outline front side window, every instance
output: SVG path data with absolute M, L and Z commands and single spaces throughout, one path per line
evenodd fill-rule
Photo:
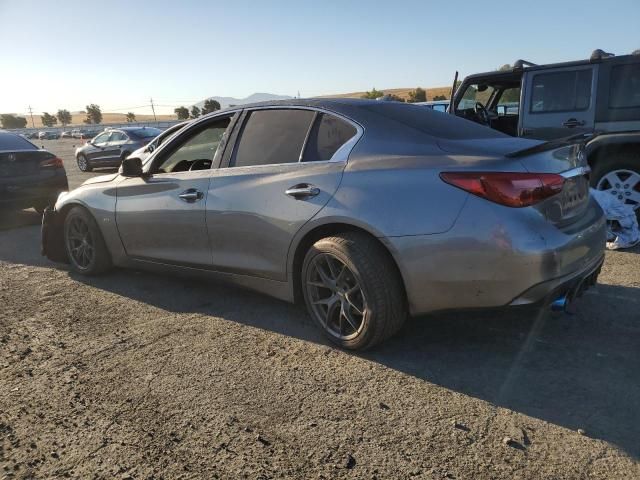
M 97 136 L 93 139 L 93 143 L 97 144 L 102 143 L 106 143 L 108 140 L 110 134 L 108 133 L 103 133 Z
M 609 108 L 619 108 L 640 107 L 640 63 L 635 64 L 621 65 L 615 67 L 611 70 L 609 100 Z
M 112 132 L 111 136 L 109 140 L 111 142 L 120 142 L 125 140 L 128 138 L 121 132 Z
M 499 115 L 503 116 L 508 115 L 518 115 L 519 111 L 520 91 L 521 91 L 520 87 L 513 87 L 504 89 L 501 94 L 497 104 L 496 109 Z
M 355 127 L 349 123 L 333 115 L 323 113 L 319 115 L 314 124 L 308 139 L 303 158 L 304 162 L 315 161 L 325 161 L 330 160 L 338 149 L 355 135 L 357 131 Z
M 185 141 L 160 161 L 160 164 L 152 169 L 153 173 L 170 173 L 208 169 L 211 168 L 213 160 L 227 128 L 230 123 L 230 117 L 208 124 L 204 129 L 200 130 Z
M 230 164 L 231 167 L 238 167 L 277 164 L 298 162 L 310 127 L 315 115 L 314 111 L 295 109 L 269 109 L 250 112 L 244 123 L 239 142 Z
M 534 76 L 532 82 L 531 105 L 531 113 L 545 113 L 586 110 L 590 107 L 592 73 L 591 69 L 578 70 L 540 74 Z

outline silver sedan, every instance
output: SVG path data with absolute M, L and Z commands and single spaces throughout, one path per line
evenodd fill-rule
M 251 288 L 284 300 L 305 302 L 310 314 L 331 340 L 348 349 L 368 348 L 398 332 L 407 316 L 443 310 L 529 305 L 562 308 L 595 282 L 603 261 L 605 222 L 601 210 L 588 194 L 588 167 L 579 141 L 550 143 L 514 138 L 462 119 L 413 105 L 348 99 L 317 99 L 249 105 L 212 114 L 192 122 L 157 148 L 143 167 L 139 158 L 127 157 L 117 174 L 89 179 L 83 186 L 59 197 L 54 209 L 46 211 L 43 221 L 43 253 L 51 259 L 69 263 L 74 271 L 88 275 L 103 273 L 113 266 L 201 274 Z

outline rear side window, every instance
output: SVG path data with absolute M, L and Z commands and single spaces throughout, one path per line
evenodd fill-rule
M 123 133 L 119 132 L 112 132 L 111 136 L 109 140 L 113 142 L 122 141 L 126 140 L 127 138 Z
M 338 149 L 354 136 L 357 132 L 356 128 L 348 122 L 329 114 L 322 113 L 318 117 L 311 131 L 304 154 L 303 161 L 307 162 L 314 161 L 325 161 L 330 160 Z
M 0 151 L 5 150 L 37 150 L 36 146 L 27 140 L 20 136 L 10 133 L 4 132 L 0 132 Z
M 540 74 L 535 75 L 532 82 L 531 113 L 545 113 L 586 110 L 590 107 L 592 71 L 588 69 Z
M 610 80 L 609 105 L 610 108 L 619 108 L 640 107 L 640 63 L 635 64 L 621 65 L 612 68 Z
M 270 109 L 251 111 L 244 124 L 238 146 L 229 165 L 237 167 L 289 163 L 299 162 L 303 146 L 311 125 L 315 112 L 307 110 L 289 109 Z

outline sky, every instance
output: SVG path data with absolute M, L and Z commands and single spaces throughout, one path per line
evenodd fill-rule
M 611 0 L 606 3 L 587 0 L 486 1 L 387 1 L 333 0 L 119 1 L 98 2 L 66 0 L 58 1 L 0 0 L 0 112 L 26 114 L 30 105 L 34 113 L 81 110 L 89 103 L 98 103 L 104 112 L 150 113 L 150 97 L 158 106 L 157 113 L 168 113 L 181 104 L 187 106 L 210 96 L 245 97 L 257 91 L 303 97 L 385 88 L 450 86 L 456 69 L 463 75 L 491 70 L 521 58 L 540 64 L 587 58 L 596 47 L 620 55 L 640 48 L 640 0 Z

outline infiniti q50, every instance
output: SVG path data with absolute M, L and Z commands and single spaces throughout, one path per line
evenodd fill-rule
M 369 348 L 400 330 L 406 316 L 451 309 L 540 305 L 569 300 L 594 283 L 604 258 L 605 222 L 601 210 L 588 194 L 588 169 L 579 140 L 550 143 L 514 138 L 468 121 L 420 107 L 392 102 L 340 99 L 316 99 L 248 105 L 211 114 L 190 123 L 153 152 L 143 167 L 139 158 L 128 157 L 116 174 L 90 179 L 79 188 L 61 196 L 43 218 L 43 253 L 53 260 L 69 262 L 74 271 L 88 275 L 101 274 L 113 266 L 191 272 L 226 280 L 289 301 L 301 301 L 329 338 L 347 349 Z

